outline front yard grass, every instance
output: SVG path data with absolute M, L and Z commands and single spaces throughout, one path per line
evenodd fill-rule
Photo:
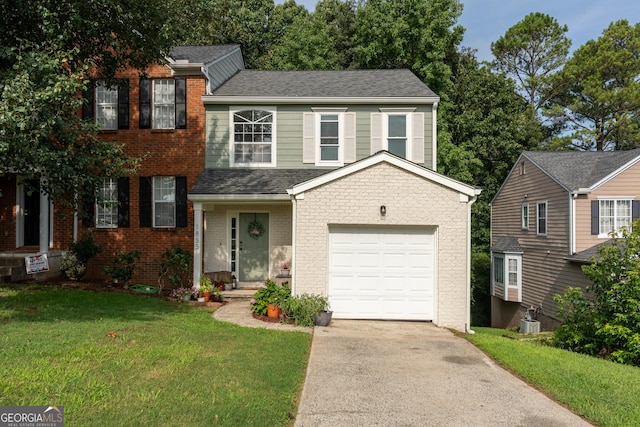
M 616 363 L 579 354 L 547 346 L 540 340 L 519 340 L 524 336 L 504 330 L 475 327 L 476 334 L 466 336 L 468 340 L 476 345 L 505 368 L 517 374 L 527 382 L 568 407 L 575 413 L 602 426 L 640 426 L 640 406 L 637 401 L 640 394 L 640 368 Z
M 216 321 L 211 317 L 212 309 L 171 302 L 148 296 L 61 289 L 55 286 L 1 286 L 0 295 L 0 405 L 63 405 L 66 424 L 76 426 L 146 425 L 157 426 L 229 425 L 280 426 L 292 424 L 304 379 L 311 336 L 306 333 L 247 328 Z

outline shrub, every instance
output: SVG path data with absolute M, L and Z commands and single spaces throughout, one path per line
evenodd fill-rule
M 80 279 L 84 274 L 86 270 L 86 265 L 88 260 L 102 251 L 102 247 L 95 242 L 93 232 L 84 234 L 78 241 L 71 243 L 68 251 L 66 251 L 61 260 L 60 271 L 68 278 Z
M 640 221 L 635 221 L 632 232 L 623 227 L 620 236 L 614 234 L 611 244 L 601 245 L 598 252 L 598 259 L 583 268 L 584 273 L 594 283 L 585 290 L 593 294 L 587 298 L 580 289 L 569 288 L 563 296 L 556 296 L 555 300 L 559 303 L 559 317 L 565 322 L 554 332 L 554 343 L 560 347 L 613 360 L 622 363 L 640 366 L 640 256 Z
M 190 252 L 182 248 L 178 245 L 163 252 L 158 263 L 160 267 L 159 277 L 158 281 L 160 289 L 164 288 L 165 277 L 168 277 L 169 281 L 174 288 L 190 284 L 191 280 L 190 279 L 192 260 L 192 256 Z
M 267 315 L 267 305 L 272 304 L 276 306 L 281 307 L 286 300 L 290 298 L 291 294 L 291 290 L 288 285 L 289 284 L 277 285 L 273 280 L 269 279 L 265 281 L 265 286 L 261 288 L 254 294 L 251 309 L 253 312 L 259 315 Z
M 294 320 L 294 324 L 297 326 L 313 326 L 321 311 L 328 310 L 329 305 L 327 297 L 318 295 L 308 294 L 303 294 L 288 298 L 282 305 L 283 312 L 286 317 Z
M 136 250 L 116 254 L 113 260 L 114 267 L 108 266 L 104 266 L 104 272 L 114 280 L 124 284 L 131 280 L 134 274 L 136 266 L 135 263 L 140 260 L 141 252 Z

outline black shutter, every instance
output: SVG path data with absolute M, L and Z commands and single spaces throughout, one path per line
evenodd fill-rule
M 139 199 L 140 203 L 139 216 L 139 227 L 152 227 L 152 188 L 151 177 L 139 177 L 139 192 L 140 190 Z
M 186 78 L 176 78 L 175 81 L 175 128 L 178 129 L 186 129 L 187 125 L 186 114 Z
M 95 200 L 91 198 L 91 197 L 87 195 L 82 198 L 82 209 L 81 213 L 82 217 L 82 223 L 83 227 L 88 228 L 94 227 L 95 225 L 94 217 L 95 213 Z
M 188 213 L 187 204 L 187 177 L 175 177 L 176 193 L 176 227 L 187 227 L 187 211 Z
M 118 179 L 118 227 L 129 227 L 130 223 L 129 216 L 130 209 L 129 204 L 129 177 L 122 177 Z
M 633 200 L 632 203 L 632 221 L 636 221 L 636 220 L 640 219 L 640 201 L 636 200 Z
M 591 202 L 591 234 L 594 235 L 598 235 L 599 233 L 599 201 L 595 200 Z
M 129 83 L 128 79 L 120 79 L 118 86 L 118 129 L 129 129 Z
M 147 129 L 151 127 L 151 93 L 150 89 L 151 85 L 151 81 L 149 79 L 141 78 L 139 85 L 139 110 L 140 108 L 139 116 L 139 129 Z
M 95 81 L 91 80 L 88 84 L 87 89 L 83 93 L 84 102 L 82 108 L 82 116 L 83 120 L 89 120 L 94 119 L 94 106 L 95 100 L 94 102 L 95 90 Z

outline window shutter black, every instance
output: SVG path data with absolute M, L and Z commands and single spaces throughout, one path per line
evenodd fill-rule
M 599 233 L 599 201 L 595 200 L 591 202 L 591 234 L 594 235 L 598 235 Z
M 176 78 L 175 81 L 175 128 L 178 129 L 186 129 L 187 125 L 186 114 L 186 78 Z
M 149 79 L 141 78 L 139 85 L 139 110 L 140 108 L 139 116 L 139 129 L 147 129 L 151 127 L 151 82 Z
M 83 227 L 88 228 L 94 227 L 95 225 L 94 217 L 95 213 L 95 200 L 88 196 L 83 197 L 82 208 L 81 215 L 82 213 L 82 223 Z
M 94 119 L 95 89 L 95 81 L 91 80 L 88 84 L 87 89 L 83 93 L 84 102 L 82 108 L 82 116 L 83 120 L 89 120 Z
M 140 190 L 139 199 L 140 203 L 139 216 L 139 227 L 152 227 L 152 185 L 150 177 L 139 177 L 139 192 Z
M 187 211 L 188 213 L 187 204 L 187 177 L 175 177 L 176 193 L 176 227 L 187 227 Z
M 130 223 L 129 216 L 130 209 L 129 202 L 129 177 L 122 177 L 118 179 L 118 227 L 129 227 Z
M 634 221 L 640 219 L 640 201 L 636 200 L 633 200 L 632 203 L 632 221 Z
M 118 86 L 118 129 L 129 129 L 129 83 L 128 79 L 120 79 Z

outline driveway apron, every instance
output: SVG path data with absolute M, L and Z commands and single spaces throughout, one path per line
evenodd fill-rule
M 447 330 L 422 322 L 405 322 L 334 320 L 329 327 L 315 327 L 307 375 L 295 424 L 300 427 L 321 426 L 585 426 L 591 425 L 498 366 L 471 344 Z

